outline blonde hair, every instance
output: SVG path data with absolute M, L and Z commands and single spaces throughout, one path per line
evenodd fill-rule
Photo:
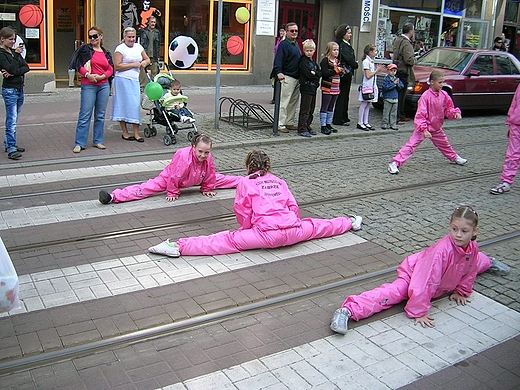
M 302 46 L 304 50 L 309 48 L 316 49 L 316 45 L 314 41 L 311 39 L 306 39 L 302 44 Z
M 325 57 L 330 58 L 335 47 L 339 47 L 338 43 L 331 41 L 332 42 L 328 42 L 325 48 L 324 58 Z
M 129 32 L 133 32 L 136 33 L 136 29 L 133 27 L 126 27 L 123 31 L 123 36 L 126 36 Z

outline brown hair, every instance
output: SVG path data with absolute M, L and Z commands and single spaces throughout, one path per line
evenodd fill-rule
M 179 87 L 180 89 L 181 85 L 180 81 L 176 80 L 173 80 L 171 83 L 170 88 L 177 87 Z
M 342 25 L 338 26 L 335 32 L 335 39 L 337 43 L 340 43 L 343 39 L 344 35 L 346 34 L 348 30 L 351 30 L 351 27 L 349 25 L 345 24 L 340 24 Z
M 455 219 L 464 219 L 470 223 L 475 229 L 478 225 L 479 218 L 477 212 L 470 206 L 464 205 L 466 206 L 460 206 L 456 208 L 452 215 L 450 219 L 450 223 Z M 476 235 L 471 238 L 472 241 L 476 240 L 477 236 Z
M 438 70 L 433 70 L 430 75 L 429 78 L 430 82 L 438 80 L 438 79 L 446 77 L 442 74 L 444 73 Z
M 247 156 L 245 162 L 247 173 L 249 175 L 249 179 L 254 179 L 260 176 L 264 175 L 271 170 L 271 163 L 270 159 L 267 154 L 263 151 L 251 151 Z
M 15 31 L 12 28 L 8 27 L 3 27 L 0 31 L 0 38 L 7 39 L 11 37 L 16 35 Z
M 200 133 L 198 134 L 192 138 L 191 143 L 192 146 L 194 147 L 200 142 L 210 145 L 211 148 L 212 146 L 212 141 L 210 137 L 204 134 Z
M 100 27 L 96 26 L 93 26 L 88 29 L 87 33 L 93 30 L 102 35 L 104 34 L 102 29 Z M 101 39 L 100 42 L 100 46 L 103 46 L 103 39 Z

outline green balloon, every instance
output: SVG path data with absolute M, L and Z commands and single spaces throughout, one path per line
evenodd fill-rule
M 163 90 L 161 85 L 157 82 L 149 82 L 145 87 L 145 91 L 144 91 L 147 97 L 152 101 L 158 100 L 162 97 L 163 93 Z

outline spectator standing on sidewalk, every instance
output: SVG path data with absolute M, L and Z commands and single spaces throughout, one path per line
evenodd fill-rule
M 279 35 L 276 40 L 273 50 L 274 54 L 274 58 L 275 57 L 280 43 L 282 41 L 286 38 L 286 34 L 285 25 L 282 24 L 279 28 Z M 275 103 L 275 80 L 277 76 L 274 71 L 274 66 L 271 72 L 270 78 L 272 81 L 273 90 L 273 94 L 271 102 L 271 105 Z
M 335 104 L 340 92 L 340 77 L 344 74 L 345 70 L 340 64 L 338 59 L 339 53 L 339 45 L 335 42 L 328 42 L 325 49 L 324 58 L 321 60 L 320 65 L 322 77 L 321 84 L 321 90 L 322 94 L 320 112 L 320 117 L 321 133 L 328 135 L 332 133 L 336 133 L 338 130 L 332 127 L 333 113 Z
M 303 42 L 303 49 L 304 53 L 301 57 L 299 62 L 300 80 L 300 107 L 298 125 L 298 131 L 300 136 L 306 137 L 310 137 L 317 134 L 310 126 L 313 120 L 313 114 L 315 109 L 317 89 L 320 84 L 319 82 L 321 75 L 320 67 L 312 58 L 315 52 L 316 47 L 315 43 L 312 39 L 308 39 Z
M 382 123 L 382 129 L 390 128 L 394 130 L 398 130 L 397 123 L 397 115 L 398 93 L 403 87 L 403 83 L 396 77 L 397 67 L 396 65 L 392 63 L 387 66 L 388 75 L 384 78 L 382 86 L 382 96 L 384 104 Z
M 340 85 L 340 91 L 335 105 L 333 119 L 332 123 L 335 125 L 350 125 L 350 120 L 348 112 L 349 101 L 352 79 L 354 70 L 358 69 L 358 63 L 355 57 L 355 52 L 351 45 L 352 33 L 351 27 L 345 24 L 341 24 L 336 30 L 335 35 L 335 40 L 339 45 L 340 50 L 339 59 L 340 65 L 345 68 L 345 73 L 341 76 Z
M 402 28 L 402 34 L 395 39 L 393 47 L 393 63 L 397 65 L 398 69 L 397 76 L 403 83 L 404 88 L 399 91 L 398 100 L 398 124 L 401 125 L 410 120 L 405 114 L 405 101 L 408 85 L 415 82 L 415 75 L 413 69 L 416 60 L 412 42 L 414 35 L 414 25 L 411 23 L 405 23 Z
M 147 27 L 139 31 L 139 43 L 142 45 L 150 59 L 150 64 L 145 68 L 140 68 L 140 77 L 139 75 L 141 90 L 149 82 L 148 78 L 145 71 L 149 70 L 152 81 L 159 72 L 159 54 L 161 38 L 160 31 L 156 28 L 157 20 L 155 16 L 150 16 L 148 20 Z
M 104 131 L 105 115 L 110 93 L 110 82 L 114 71 L 111 53 L 103 47 L 103 31 L 98 26 L 94 26 L 89 29 L 88 34 L 90 43 L 81 45 L 73 54 L 69 64 L 69 69 L 73 69 L 79 73 L 82 77 L 81 82 L 81 90 L 80 107 L 76 129 L 74 153 L 78 153 L 85 149 L 87 145 L 92 112 L 94 109 L 93 146 L 99 149 L 105 149 L 104 143 Z
M 301 52 L 296 39 L 298 35 L 298 28 L 297 24 L 293 22 L 286 23 L 286 39 L 282 40 L 278 48 L 274 61 L 274 72 L 281 85 L 281 89 L 279 113 L 278 131 L 286 133 L 290 130 L 297 130 L 296 121 L 296 109 L 298 105 L 299 95 L 299 61 Z
M 502 194 L 509 191 L 511 186 L 518 171 L 520 163 L 520 84 L 516 90 L 514 97 L 510 106 L 505 124 L 509 126 L 507 133 L 509 140 L 504 163 L 503 162 L 502 173 L 500 178 L 502 182 L 497 186 L 491 189 L 490 193 L 495 195 Z
M 6 114 L 5 125 L 5 137 L 4 142 L 5 150 L 8 154 L 8 158 L 15 160 L 21 158 L 25 149 L 17 146 L 16 141 L 16 128 L 17 122 L 24 100 L 24 93 L 23 89 L 24 83 L 24 76 L 29 70 L 29 66 L 21 54 L 23 50 L 23 45 L 19 45 L 15 48 L 16 35 L 14 30 L 8 27 L 3 27 L 0 31 L 0 70 L 3 76 L 2 95 L 4 102 Z

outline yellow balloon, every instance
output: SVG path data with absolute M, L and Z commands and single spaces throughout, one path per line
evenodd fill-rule
M 248 22 L 250 18 L 250 14 L 249 10 L 245 7 L 240 7 L 236 10 L 235 15 L 236 19 L 239 23 L 244 24 Z

